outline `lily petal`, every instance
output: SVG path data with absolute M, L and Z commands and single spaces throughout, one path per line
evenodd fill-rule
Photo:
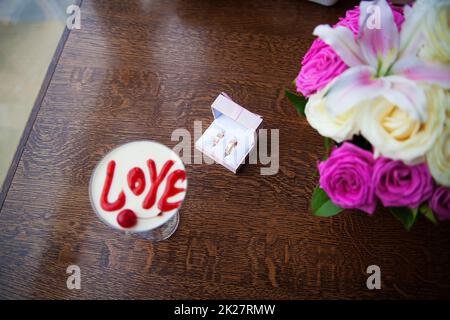
M 334 115 L 337 116 L 346 112 L 361 102 L 380 96 L 383 90 L 389 89 L 389 84 L 382 78 L 372 78 L 375 71 L 372 67 L 366 66 L 358 66 L 346 70 L 346 71 L 332 81 L 325 92 L 326 100 L 326 107 L 329 112 Z
M 415 58 L 409 57 L 408 60 L 405 56 L 393 66 L 393 72 L 396 74 L 402 75 L 408 79 L 416 81 L 422 81 L 437 84 L 442 87 L 446 89 L 450 89 L 450 65 L 437 62 L 428 62 Z
M 389 89 L 383 90 L 382 94 L 386 99 L 399 108 L 410 114 L 412 118 L 420 120 L 421 122 L 425 122 L 428 116 L 427 111 L 427 100 L 425 92 L 416 82 L 407 79 L 401 76 L 389 76 L 384 78 L 389 84 Z
M 397 57 L 400 43 L 400 39 L 399 32 L 396 26 L 392 10 L 385 0 L 379 0 L 371 2 L 367 1 L 362 1 L 360 6 L 359 29 L 359 34 L 361 51 L 365 59 L 372 67 L 376 68 L 379 75 L 384 75 Z
M 347 65 L 351 67 L 359 65 L 365 64 L 365 62 L 360 51 L 359 47 L 355 41 L 353 33 L 347 28 L 342 26 L 339 26 L 335 28 L 332 28 L 328 25 L 318 25 L 314 30 L 313 34 L 319 37 L 326 43 L 331 46 L 340 57 Z
M 408 5 L 404 6 L 404 11 L 405 20 L 402 25 L 402 29 L 400 33 L 400 47 L 399 54 L 400 58 L 416 57 L 417 54 L 424 41 L 425 35 L 422 29 L 423 22 L 427 11 L 426 7 L 425 2 L 421 1 L 417 1 L 414 5 L 414 9 Z

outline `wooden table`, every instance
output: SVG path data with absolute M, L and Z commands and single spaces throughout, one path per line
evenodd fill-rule
M 378 211 L 372 218 L 363 213 L 347 212 L 332 218 L 316 218 L 309 212 L 309 199 L 317 181 L 313 175 L 316 161 L 323 155 L 322 139 L 296 112 L 284 96 L 284 88 L 290 86 L 298 71 L 301 58 L 313 39 L 312 30 L 318 23 L 333 23 L 350 5 L 344 1 L 330 9 L 299 0 L 259 1 L 155 1 L 85 0 L 81 6 L 81 30 L 71 31 L 43 100 L 1 210 L 0 233 L 0 298 L 249 298 L 298 299 L 349 298 L 450 298 L 450 224 L 435 226 L 422 218 L 409 233 L 386 211 Z M 260 165 L 247 165 L 236 176 L 219 165 L 188 164 L 189 193 L 183 206 L 180 227 L 171 240 L 154 243 L 132 236 L 121 236 L 102 223 L 92 211 L 88 196 L 88 182 L 94 166 L 107 151 L 120 144 L 137 139 L 153 139 L 173 147 L 177 142 L 171 140 L 171 132 L 180 127 L 193 132 L 194 121 L 202 120 L 206 127 L 212 120 L 210 104 L 220 91 L 228 93 L 235 101 L 263 116 L 265 128 L 280 129 L 280 169 L 277 175 L 260 176 Z M 381 267 L 382 290 L 366 289 L 366 268 L 373 263 Z M 81 290 L 68 290 L 66 268 L 73 263 L 81 267 Z

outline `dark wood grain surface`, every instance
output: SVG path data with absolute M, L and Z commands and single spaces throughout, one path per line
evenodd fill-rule
M 329 219 L 314 218 L 307 208 L 316 179 L 313 175 L 316 161 L 323 155 L 322 139 L 295 111 L 284 97 L 283 88 L 290 86 L 298 71 L 300 59 L 310 45 L 314 26 L 320 23 L 333 23 L 350 5 L 346 0 L 331 9 L 300 1 L 156 1 L 84 0 L 82 6 L 82 28 L 71 32 L 30 134 L 0 214 L 0 298 L 261 298 L 288 299 L 357 298 L 450 298 L 450 224 L 435 226 L 422 218 L 409 233 L 388 213 L 380 210 L 373 217 L 350 211 Z M 192 132 L 194 120 L 203 120 L 206 127 L 212 120 L 210 104 L 220 91 L 228 93 L 235 101 L 264 117 L 264 128 L 280 129 L 280 170 L 276 176 L 260 176 L 260 165 L 245 166 L 237 176 L 218 165 L 188 165 L 189 191 L 182 210 L 180 228 L 170 240 L 154 243 L 132 236 L 121 236 L 99 221 L 91 209 L 88 196 L 88 182 L 94 166 L 108 150 L 122 143 L 138 139 L 153 139 L 172 147 L 171 134 L 176 128 L 186 128 Z M 366 268 L 373 264 L 381 266 L 382 290 L 369 291 L 366 287 Z M 81 267 L 81 290 L 68 290 L 66 268 L 73 263 Z

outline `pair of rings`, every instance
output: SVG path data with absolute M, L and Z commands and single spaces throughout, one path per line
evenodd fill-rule
M 231 139 L 233 140 L 229 141 L 225 149 L 225 155 L 227 156 L 232 153 L 232 152 L 237 145 L 238 143 L 236 139 Z M 215 146 L 223 139 L 224 135 L 224 131 L 221 131 L 214 137 L 213 146 Z

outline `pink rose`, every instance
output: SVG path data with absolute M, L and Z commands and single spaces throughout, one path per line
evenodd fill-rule
M 339 147 L 333 150 L 330 156 L 326 161 L 319 163 L 320 182 L 320 186 L 328 195 L 334 204 L 342 208 L 354 208 L 359 209 L 371 214 L 376 210 L 376 200 L 371 181 L 372 177 L 374 161 L 372 153 L 362 149 L 350 143 L 346 142 Z
M 429 202 L 429 205 L 440 221 L 441 220 L 450 220 L 450 188 L 441 186 L 436 189 L 432 197 Z
M 395 161 L 385 158 L 378 158 L 374 166 L 373 183 L 376 195 L 386 207 L 403 207 L 416 208 L 431 197 L 434 187 L 433 180 L 426 164 L 412 165 L 407 165 L 400 161 Z
M 302 93 L 306 98 L 327 85 L 330 81 L 342 73 L 348 68 L 331 47 L 326 44 L 320 39 L 316 39 L 304 57 L 302 63 L 302 68 L 296 80 L 297 91 Z
M 303 96 L 308 97 L 325 87 L 329 82 L 344 72 L 348 67 L 335 52 L 331 47 L 326 44 L 320 39 L 316 39 L 305 55 L 302 61 L 302 67 L 296 79 L 296 85 L 297 89 Z M 346 12 L 346 16 L 341 19 L 335 26 L 343 26 L 348 28 L 357 36 L 359 28 L 359 6 Z M 391 6 L 395 21 L 399 29 L 404 20 L 401 8 Z

